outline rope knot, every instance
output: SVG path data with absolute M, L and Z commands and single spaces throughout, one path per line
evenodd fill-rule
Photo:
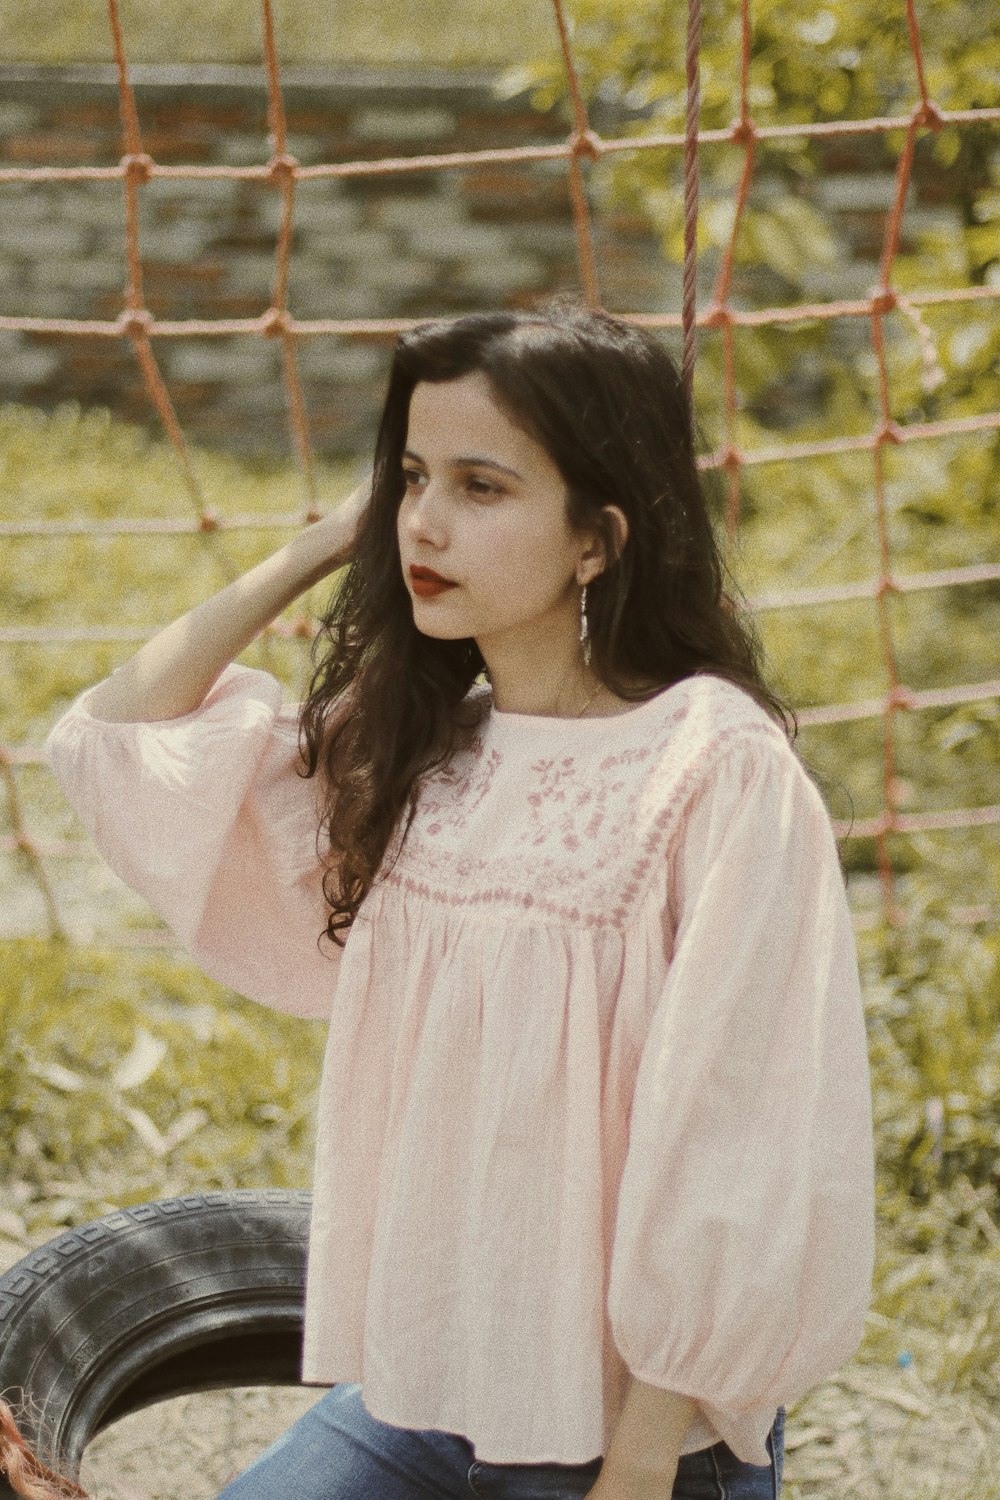
M 289 315 L 286 309 L 271 307 L 260 317 L 259 324 L 261 333 L 266 337 L 272 338 L 280 336 L 288 332 L 290 324 Z
M 731 325 L 733 320 L 732 310 L 728 305 L 716 302 L 712 302 L 702 315 L 702 325 L 707 328 L 716 328 Z
M 140 337 L 147 337 L 154 320 L 152 314 L 145 308 L 127 308 L 121 313 L 116 321 L 122 335 L 133 338 Z
M 220 528 L 220 518 L 217 512 L 209 509 L 201 510 L 198 521 L 199 531 L 206 533 L 217 532 Z
M 602 154 L 603 144 L 600 136 L 589 127 L 582 130 L 576 130 L 571 134 L 569 143 L 574 157 L 586 157 L 591 160 L 598 160 Z
M 288 181 L 293 179 L 299 164 L 295 156 L 286 153 L 272 158 L 268 167 L 268 180 L 272 185 L 282 187 Z
M 945 123 L 939 106 L 931 100 L 924 100 L 915 108 L 912 118 L 916 124 L 927 127 L 936 132 L 940 131 Z
M 898 423 L 890 419 L 883 423 L 876 435 L 876 443 L 880 446 L 887 443 L 897 446 L 903 442 L 904 438 L 903 432 Z
M 888 706 L 905 710 L 912 710 L 918 705 L 915 693 L 907 687 L 898 684 L 886 695 L 886 702 Z
M 120 166 L 126 179 L 134 179 L 139 185 L 148 182 L 152 174 L 152 170 L 154 165 L 153 158 L 146 153 L 140 152 L 138 153 L 127 153 L 120 159 Z
M 736 144 L 745 145 L 755 142 L 758 138 L 755 123 L 750 117 L 732 122 L 729 132 L 731 140 Z
M 898 304 L 896 292 L 892 288 L 885 286 L 880 286 L 873 289 L 870 295 L 871 312 L 882 314 L 895 310 Z

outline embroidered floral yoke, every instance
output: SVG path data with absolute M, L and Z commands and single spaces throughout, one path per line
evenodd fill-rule
M 268 675 L 231 665 L 195 714 L 153 725 L 104 724 L 88 713 L 85 694 L 55 727 L 47 747 L 59 780 L 112 867 L 154 905 L 209 974 L 268 1005 L 330 1020 L 319 1110 L 303 1375 L 311 1383 L 362 1382 L 367 1409 L 391 1424 L 463 1433 L 487 1463 L 584 1462 L 607 1449 L 631 1373 L 698 1402 L 684 1453 L 724 1439 L 742 1461 L 763 1464 L 774 1412 L 835 1371 L 858 1347 L 869 1303 L 874 1252 L 874 1177 L 870 1081 L 855 946 L 833 834 L 822 799 L 780 730 L 745 692 L 716 676 L 695 675 L 617 717 L 569 720 L 489 711 L 471 746 L 426 783 L 401 853 L 391 848 L 342 952 L 315 942 L 325 923 L 316 840 L 317 784 L 297 776 L 296 714 Z

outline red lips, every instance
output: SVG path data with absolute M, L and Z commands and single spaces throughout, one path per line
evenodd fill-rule
M 420 597 L 432 597 L 443 592 L 448 589 L 457 586 L 454 581 L 446 579 L 429 568 L 418 566 L 411 566 L 409 570 L 413 592 Z

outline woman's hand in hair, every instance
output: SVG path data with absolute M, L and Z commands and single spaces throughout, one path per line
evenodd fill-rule
M 308 526 L 301 535 L 302 546 L 309 549 L 315 557 L 315 576 L 311 577 L 310 584 L 318 582 L 328 574 L 347 564 L 352 560 L 360 527 L 371 500 L 372 476 L 371 471 L 347 498 L 320 519 Z
M 296 598 L 351 559 L 360 523 L 371 497 L 370 477 L 325 517 L 305 527 L 284 546 L 217 593 L 162 629 L 91 693 L 87 706 L 96 717 L 115 722 L 148 722 L 175 718 L 197 710 L 221 672 Z

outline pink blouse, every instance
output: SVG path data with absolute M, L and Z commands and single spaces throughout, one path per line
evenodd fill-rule
M 583 1463 L 607 1450 L 630 1375 L 696 1401 L 683 1453 L 724 1440 L 741 1460 L 761 1465 L 778 1404 L 791 1404 L 854 1353 L 863 1334 L 874 1262 L 874 1169 L 870 1079 L 854 937 L 832 828 L 821 796 L 780 729 L 742 689 L 701 673 L 614 717 L 569 719 L 490 711 L 471 745 L 427 781 L 397 863 L 393 844 L 342 951 L 316 941 L 326 922 L 316 838 L 318 782 L 297 776 L 297 716 L 270 675 L 231 665 L 196 712 L 164 723 L 114 724 L 92 717 L 83 694 L 46 742 L 54 772 L 111 867 L 153 905 L 208 974 L 270 1007 L 330 1020 L 318 1118 L 303 1367 L 306 1383 L 361 1382 L 367 1409 L 390 1424 L 463 1433 L 487 1463 Z

